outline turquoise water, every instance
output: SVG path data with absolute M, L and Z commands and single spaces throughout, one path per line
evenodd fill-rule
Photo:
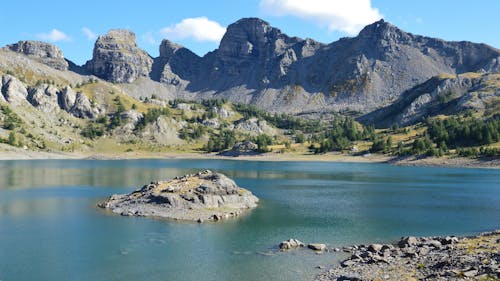
M 305 251 L 269 255 L 280 241 L 293 237 L 308 242 L 323 242 L 335 246 L 381 241 L 392 241 L 403 235 L 422 235 L 467 234 L 500 228 L 500 172 L 495 170 L 400 167 L 378 164 L 301 162 L 265 162 L 210 160 L 131 160 L 109 161 L 77 160 L 37 160 L 33 161 L 0 161 L 0 280 L 291 280 L 308 280 L 318 273 L 317 265 L 328 265 L 339 258 L 333 254 L 318 255 Z M 210 169 L 222 172 L 235 179 L 238 184 L 249 189 L 262 200 L 259 207 L 241 218 L 226 222 L 210 224 L 181 223 L 157 219 L 124 217 L 111 214 L 96 207 L 96 203 L 115 193 L 127 193 L 148 182 L 195 172 L 201 169 Z

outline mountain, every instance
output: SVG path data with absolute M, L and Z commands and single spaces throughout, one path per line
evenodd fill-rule
M 485 72 L 496 73 L 500 72 L 500 51 L 487 45 L 468 42 L 449 42 L 408 33 L 387 22 L 381 20 L 365 27 L 356 37 L 343 39 L 329 44 L 323 44 L 310 39 L 290 37 L 261 19 L 253 18 L 244 18 L 228 26 L 227 31 L 221 41 L 219 48 L 201 57 L 184 47 L 165 40 L 160 45 L 160 57 L 153 59 L 137 48 L 133 35 L 111 31 L 97 40 L 93 58 L 85 65 L 89 72 L 108 81 L 123 83 L 133 83 L 140 76 L 149 76 L 152 80 L 162 83 L 166 88 L 159 96 L 171 97 L 172 93 L 181 98 L 227 98 L 231 101 L 249 103 L 270 111 L 296 113 L 326 111 L 351 112 L 361 115 L 391 104 L 399 99 L 403 93 L 437 75 L 446 74 L 453 75 L 470 72 Z
M 370 123 L 372 117 L 377 116 L 376 124 L 395 122 L 405 124 L 413 122 L 426 114 L 439 114 L 441 110 L 417 111 L 407 110 L 406 117 L 394 118 L 382 113 L 403 107 L 422 89 L 432 90 L 430 86 L 440 87 L 438 76 L 456 76 L 469 73 L 487 73 L 494 74 L 500 72 L 500 51 L 487 45 L 468 42 L 450 42 L 408 33 L 385 21 L 381 20 L 365 27 L 356 37 L 343 38 L 328 45 L 309 39 L 288 36 L 259 18 L 244 18 L 228 26 L 218 48 L 201 57 L 184 47 L 168 40 L 161 41 L 159 57 L 153 58 L 137 46 L 135 34 L 129 30 L 114 29 L 99 37 L 95 43 L 92 59 L 80 67 L 64 58 L 59 48 L 46 43 L 34 41 L 22 41 L 5 47 L 0 63 L 14 65 L 20 54 L 31 60 L 47 65 L 56 70 L 52 75 L 40 74 L 48 79 L 76 83 L 90 79 L 93 75 L 113 84 L 129 96 L 138 99 L 145 99 L 153 96 L 166 100 L 178 98 L 199 100 L 213 98 L 225 98 L 233 102 L 251 104 L 268 111 L 305 115 L 336 112 L 360 117 L 361 121 Z M 26 68 L 22 72 L 39 72 L 32 63 L 24 63 Z M 462 86 L 457 93 L 465 94 L 474 89 Z M 498 91 L 489 91 L 498 100 Z M 454 98 L 462 97 L 455 94 Z

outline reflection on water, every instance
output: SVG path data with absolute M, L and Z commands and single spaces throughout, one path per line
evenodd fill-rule
M 275 280 L 307 280 L 317 273 L 316 265 L 329 265 L 339 256 L 329 255 L 319 256 L 307 251 L 270 254 L 280 241 L 293 237 L 309 242 L 325 242 L 333 246 L 392 240 L 404 235 L 466 234 L 500 227 L 500 174 L 494 170 L 393 167 L 379 164 L 195 160 L 137 160 L 115 161 L 77 160 L 31 161 L 0 161 L 0 280 Z M 157 219 L 121 217 L 95 207 L 97 203 L 113 193 L 126 193 L 149 182 L 196 172 L 203 169 L 210 169 L 220 171 L 235 179 L 238 184 L 249 189 L 261 199 L 259 207 L 250 213 L 235 220 L 213 224 L 181 223 Z

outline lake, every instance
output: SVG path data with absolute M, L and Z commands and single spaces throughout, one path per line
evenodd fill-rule
M 277 243 L 289 238 L 296 238 L 305 242 L 322 242 L 334 247 L 362 243 L 394 241 L 404 235 L 464 235 L 500 228 L 500 170 L 447 168 L 399 167 L 381 164 L 309 162 L 271 162 L 216 160 L 122 160 L 110 161 L 88 160 L 23 160 L 18 161 L 0 161 L 0 280 L 292 280 L 309 280 L 322 271 L 315 266 L 328 266 L 341 257 L 331 253 L 318 255 L 306 250 L 287 253 L 276 253 Z M 127 193 L 149 182 L 196 172 L 204 168 L 224 173 L 235 180 L 237 184 L 250 190 L 261 199 L 259 207 L 239 218 L 219 223 L 200 224 L 148 218 L 122 217 L 96 207 L 97 203 L 114 193 Z

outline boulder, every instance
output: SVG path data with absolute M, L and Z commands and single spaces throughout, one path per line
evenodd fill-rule
M 402 238 L 398 243 L 398 245 L 401 249 L 402 248 L 410 246 L 414 246 L 418 244 L 419 242 L 417 238 L 412 236 L 408 236 L 410 237 L 406 237 Z
M 307 245 L 308 248 L 315 251 L 325 251 L 327 248 L 326 244 L 318 243 L 311 243 Z
M 376 253 L 381 251 L 383 247 L 383 245 L 379 244 L 372 244 L 368 246 L 368 251 L 373 252 L 371 253 Z
M 297 248 L 302 247 L 304 247 L 304 243 L 296 239 L 290 238 L 292 239 L 290 239 L 283 241 L 279 244 L 279 248 L 282 250 L 288 250 Z

